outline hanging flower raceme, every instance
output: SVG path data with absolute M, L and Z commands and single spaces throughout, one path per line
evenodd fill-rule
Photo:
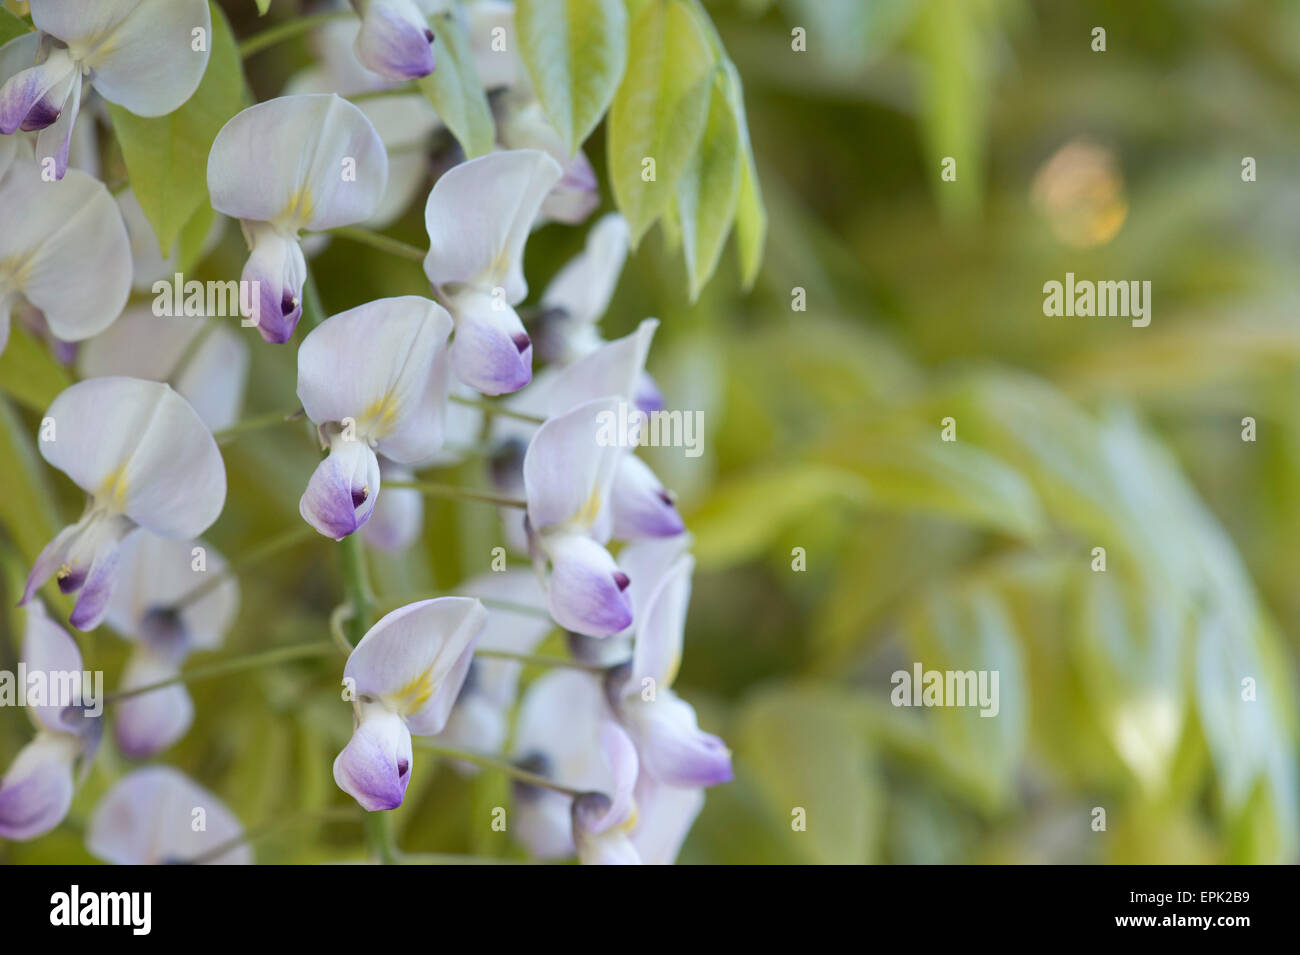
M 39 700 L 26 700 L 38 732 L 35 738 L 22 748 L 0 782 L 0 839 L 30 840 L 55 828 L 67 814 L 76 788 L 74 770 L 79 759 L 87 763 L 97 748 L 101 730 L 102 699 L 91 699 L 95 690 L 86 686 L 81 654 L 73 638 L 47 616 L 39 600 L 28 607 L 22 658 L 26 679 L 22 690 L 29 694 L 40 692 Z M 72 698 L 62 698 L 69 691 Z
M 460 380 L 484 394 L 495 395 L 517 391 L 532 379 L 532 344 L 513 306 L 528 294 L 522 266 L 524 246 L 545 195 L 562 174 L 559 166 L 548 154 L 537 150 L 496 152 L 452 167 L 436 182 L 427 200 L 425 218 L 431 246 L 423 265 L 437 297 L 448 308 L 457 324 L 451 350 L 453 366 Z
M 208 158 L 207 179 L 213 209 L 239 219 L 251 252 L 242 274 L 242 282 L 257 283 L 253 318 L 266 342 L 287 342 L 301 317 L 306 265 L 297 235 L 301 229 L 324 230 L 363 221 L 374 213 L 386 188 L 388 165 L 385 150 L 372 124 L 357 107 L 335 95 L 295 95 L 264 101 L 237 114 L 217 134 Z
M 44 582 L 54 575 L 62 592 L 79 594 L 69 621 L 82 631 L 96 627 L 105 615 L 116 581 L 119 543 L 139 526 L 167 538 L 193 539 L 215 522 L 224 504 L 227 483 L 222 459 L 212 435 L 192 407 L 166 384 L 125 377 L 107 377 L 80 381 L 57 396 L 42 421 L 39 448 L 47 462 L 65 472 L 88 496 L 86 509 L 78 522 L 63 529 L 40 554 L 29 576 L 21 603 L 25 605 Z
M 354 45 L 357 58 L 365 67 L 393 81 L 409 80 L 427 75 L 435 70 L 434 35 L 428 24 L 428 16 L 447 7 L 447 0 L 351 0 L 361 19 L 361 26 Z
M 729 781 L 732 777 L 731 754 L 720 738 L 700 730 L 694 709 L 671 690 L 681 659 L 684 629 L 694 561 L 689 554 L 679 557 L 642 605 L 636 608 L 636 631 L 632 663 L 610 672 L 605 687 L 618 718 L 636 744 L 643 772 L 665 786 L 690 788 L 708 786 Z
M 23 297 L 42 312 L 52 334 L 63 341 L 80 341 L 103 331 L 122 311 L 130 292 L 132 266 L 128 235 L 116 204 L 103 184 L 75 169 L 59 182 L 43 182 L 36 164 L 17 155 L 0 174 L 0 203 L 5 225 L 0 230 L 0 353 L 4 350 L 9 334 L 11 311 Z
M 381 483 L 378 453 L 396 464 L 416 465 L 430 458 L 441 445 L 449 376 L 449 359 L 445 344 L 453 323 L 445 310 L 430 300 L 412 295 L 373 301 L 327 319 L 304 339 L 298 353 L 298 396 L 307 415 L 317 425 L 322 445 L 330 451 L 315 471 L 299 504 L 303 518 L 324 535 L 339 540 L 361 527 L 373 512 Z
M 119 580 L 105 616 L 106 624 L 136 646 L 125 667 L 121 687 L 123 691 L 162 682 L 177 676 L 186 658 L 194 651 L 217 649 L 236 615 L 239 598 L 238 582 L 226 573 L 225 558 L 202 542 L 166 539 L 142 530 L 128 538 L 120 549 Z M 115 704 L 113 730 L 119 749 L 130 758 L 143 759 L 165 749 L 184 735 L 193 720 L 194 704 L 183 682 L 122 699 Z
M 206 0 L 98 0 L 92 5 L 76 0 L 33 0 L 30 13 L 38 31 L 13 39 L 0 50 L 0 134 L 39 130 L 36 152 L 43 161 L 51 158 L 54 178 L 62 178 L 67 168 L 69 144 L 86 83 L 91 83 L 105 99 L 143 117 L 165 116 L 186 102 L 199 86 L 208 63 L 212 29 Z
M 548 608 L 560 627 L 599 638 L 617 633 L 632 623 L 632 611 L 626 591 L 630 581 L 602 544 L 609 539 L 610 513 L 606 505 L 622 448 L 598 441 L 603 416 L 616 414 L 617 399 L 607 398 L 584 403 L 566 414 L 548 420 L 538 429 L 525 454 L 523 469 L 530 550 L 539 569 L 549 561 L 551 571 L 547 586 Z
M 238 819 L 218 797 L 169 766 L 151 766 L 133 771 L 118 781 L 98 803 L 90 819 L 86 840 L 87 851 L 105 862 L 122 865 L 149 865 L 200 862 L 211 864 L 252 864 L 253 854 L 248 844 L 236 844 L 245 831 Z M 230 848 L 213 854 L 227 844 Z
M 433 736 L 443 729 L 468 673 L 478 639 L 488 616 L 479 600 L 461 597 L 443 597 L 407 605 L 384 616 L 354 648 L 345 666 L 344 681 L 353 703 L 356 724 L 351 740 L 335 760 L 333 770 L 336 783 L 368 811 L 393 809 L 401 804 L 410 778 L 412 759 L 412 735 Z

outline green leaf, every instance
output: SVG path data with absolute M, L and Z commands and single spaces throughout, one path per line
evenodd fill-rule
M 753 777 L 765 804 L 767 817 L 790 855 L 801 862 L 816 864 L 861 864 L 871 861 L 879 827 L 881 798 L 872 783 L 873 767 L 865 732 L 864 710 L 857 700 L 844 691 L 826 684 L 765 689 L 747 699 L 739 716 L 734 740 L 739 771 Z M 797 810 L 802 810 L 807 829 L 796 830 Z
M 723 65 L 726 72 L 728 95 L 740 134 L 741 150 L 741 175 L 736 217 L 736 234 L 740 260 L 742 280 L 745 289 L 752 287 L 762 261 L 767 229 L 767 215 L 764 207 L 743 99 L 743 89 L 738 71 L 728 59 Z
M 707 38 L 689 7 L 681 0 L 648 0 L 632 22 L 627 69 L 610 109 L 608 136 L 608 160 L 612 187 L 618 205 L 629 225 L 634 246 L 674 198 L 677 183 L 698 148 L 708 116 L 714 55 Z
M 206 170 L 208 154 L 217 132 L 243 105 L 244 81 L 241 62 L 230 26 L 220 8 L 210 3 L 212 23 L 211 52 L 204 78 L 191 98 L 174 112 L 162 117 L 140 117 L 112 103 L 107 104 L 128 171 L 131 185 L 144 213 L 154 228 L 163 258 L 171 255 L 182 229 L 207 199 Z
M 204 201 L 195 211 L 180 233 L 178 241 L 176 268 L 183 273 L 198 264 L 203 244 L 211 230 L 215 213 L 210 205 Z
M 715 75 L 706 127 L 699 149 L 679 181 L 677 195 L 678 213 L 689 280 L 691 301 L 696 300 L 701 289 L 714 272 L 734 219 L 741 183 L 740 137 L 726 90 L 725 74 L 720 69 Z
M 420 79 L 418 85 L 462 147 L 468 159 L 485 155 L 493 149 L 495 133 L 490 107 L 475 67 L 470 42 L 456 15 L 442 14 L 429 19 L 430 26 L 435 35 L 437 66 L 434 72 Z
M 259 16 L 264 16 L 269 10 L 272 0 L 255 0 Z
M 70 373 L 56 361 L 44 343 L 17 327 L 13 327 L 7 347 L 0 354 L 0 389 L 19 403 L 39 413 L 43 413 L 58 394 L 72 383 Z
M 628 22 L 624 0 L 518 0 L 514 18 L 521 54 L 538 98 L 548 119 L 574 155 L 609 107 L 626 67 Z
M 0 6 L 0 46 L 15 38 L 32 31 L 32 26 L 4 8 Z

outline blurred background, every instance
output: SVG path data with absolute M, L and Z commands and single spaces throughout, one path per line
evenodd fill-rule
M 736 751 L 736 781 L 714 789 L 681 854 L 681 863 L 1296 862 L 1300 829 L 1295 702 L 1300 561 L 1300 331 L 1295 322 L 1300 186 L 1300 5 L 1284 0 L 713 0 L 707 6 L 741 75 L 769 224 L 765 260 L 753 291 L 742 292 L 734 247 L 694 305 L 679 251 L 655 229 L 630 259 L 602 329 L 612 339 L 650 314 L 663 320 L 649 364 L 672 407 L 701 411 L 709 439 L 701 458 L 667 447 L 644 454 L 681 501 L 699 560 L 678 690 Z M 247 826 L 346 801 L 329 769 L 351 729 L 333 657 L 195 684 L 196 725 L 164 758 L 222 796 Z M 321 638 L 342 590 L 337 556 L 322 539 L 308 542 L 241 579 L 242 611 L 220 655 Z M 207 537 L 232 557 L 299 521 L 296 500 L 318 457 L 310 440 L 259 431 L 224 448 L 232 502 Z M 34 457 L 35 411 L 6 401 L 0 512 L 7 609 L 34 553 L 81 506 L 73 488 Z M 421 760 L 394 828 L 405 851 L 513 854 L 479 819 L 508 797 L 506 780 Z M 429 500 L 423 541 L 402 559 L 371 552 L 371 577 L 381 599 L 454 586 L 482 569 L 485 542 L 501 535 L 493 508 Z M 336 240 L 312 264 L 328 313 L 383 295 L 428 294 L 420 266 Z M 1069 272 L 1081 279 L 1151 281 L 1152 322 L 1043 316 L 1043 284 Z M 999 671 L 1000 712 L 892 707 L 890 674 L 924 668 Z M 78 830 L 98 797 L 129 765 L 106 745 L 63 828 L 29 844 L 0 844 L 3 862 L 88 861 Z M 259 862 L 309 862 L 361 857 L 360 826 L 345 822 L 260 839 Z M 244 416 L 294 407 L 293 351 L 254 343 Z M 586 227 L 547 225 L 529 241 L 526 264 L 533 295 L 582 244 Z M 309 51 L 250 60 L 247 79 L 259 100 L 276 95 Z M 196 274 L 231 278 L 247 253 L 232 227 Z M 101 634 L 81 641 L 88 665 L 119 673 L 128 645 Z M 0 766 L 30 736 L 25 719 L 0 712 Z M 223 3 L 240 38 L 259 29 L 252 1 Z M 385 231 L 415 245 L 424 241 L 420 207 Z M 431 479 L 483 484 L 483 462 L 474 460 Z M 15 615 L 6 611 L 0 667 L 16 659 Z M 602 125 L 586 149 L 606 186 Z M 791 831 L 794 808 L 806 809 L 807 832 Z M 957 441 L 940 440 L 943 419 L 954 419 Z M 956 159 L 956 181 L 941 179 L 944 157 Z M 1106 572 L 1093 571 L 1095 547 L 1106 548 Z M 1093 28 L 1104 27 L 1106 52 L 1093 51 Z M 806 32 L 806 53 L 791 49 L 794 29 Z M 1255 159 L 1256 181 L 1243 181 L 1243 158 Z

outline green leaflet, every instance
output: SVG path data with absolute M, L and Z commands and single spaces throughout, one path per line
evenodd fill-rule
M 628 222 L 634 245 L 666 209 L 704 134 L 708 114 L 714 57 L 707 39 L 690 7 L 682 0 L 648 0 L 632 22 L 627 69 L 610 108 L 608 154 L 610 179 L 617 203 Z
M 128 171 L 132 189 L 155 232 L 163 258 L 169 257 L 183 228 L 208 199 L 206 173 L 208 154 L 217 132 L 244 104 L 245 87 L 242 66 L 230 26 L 220 8 L 210 3 L 212 24 L 211 55 L 202 81 L 190 100 L 168 115 L 150 118 L 137 116 L 114 104 L 107 104 Z
M 475 158 L 491 151 L 496 136 L 489 104 L 476 70 L 468 37 L 458 18 L 450 14 L 441 14 L 430 19 L 430 26 L 435 35 L 435 55 L 437 64 L 434 72 L 420 79 L 418 85 L 462 147 L 467 158 Z
M 572 155 L 576 153 L 609 107 L 627 64 L 628 19 L 623 0 L 518 0 L 514 17 L 522 57 L 543 110 Z
M 717 71 L 714 78 L 707 121 L 699 149 L 679 181 L 677 196 L 678 213 L 689 280 L 691 301 L 697 299 L 700 291 L 715 270 L 735 216 L 742 181 L 741 146 L 737 124 L 726 90 L 725 73 Z

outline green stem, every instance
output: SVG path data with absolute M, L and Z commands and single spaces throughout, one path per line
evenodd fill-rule
M 424 494 L 432 496 L 475 501 L 510 507 L 525 509 L 527 505 L 526 501 L 484 491 L 475 491 L 455 485 L 418 481 L 390 481 L 383 484 L 384 488 L 401 488 L 419 491 Z
M 382 251 L 417 262 L 423 262 L 427 254 L 425 250 L 374 231 L 356 226 L 345 226 L 329 230 L 331 234 L 373 247 Z
M 172 605 L 173 609 L 181 608 L 198 600 L 212 592 L 226 580 L 244 571 L 262 561 L 313 537 L 317 533 L 308 524 L 298 524 L 258 545 L 249 551 L 237 563 L 214 575 L 177 599 Z
M 325 654 L 335 650 L 333 642 L 322 641 L 277 648 L 242 656 L 187 670 L 169 679 L 105 695 L 105 706 L 179 683 L 190 683 L 264 666 Z
M 511 651 L 484 649 L 478 649 L 474 652 L 476 657 L 484 657 L 517 661 L 525 664 L 552 667 L 566 667 L 603 675 L 607 669 L 597 664 L 590 664 L 564 657 L 518 653 Z
M 306 32 L 329 21 L 354 16 L 351 10 L 330 12 L 292 18 L 251 37 L 239 44 L 239 52 L 242 58 L 246 59 L 265 49 Z
M 296 420 L 302 416 L 303 412 L 300 408 L 288 414 L 278 411 L 268 413 L 250 418 L 213 433 L 214 440 L 221 444 L 241 434 Z
M 494 415 L 506 417 L 538 425 L 544 424 L 546 419 L 541 417 L 513 410 L 498 403 L 475 399 L 453 394 L 449 396 L 450 400 L 461 405 L 475 408 L 487 415 Z
M 355 809 L 343 807 L 335 807 L 325 810 L 300 814 L 284 819 L 273 821 L 243 832 L 184 862 L 193 865 L 204 864 L 217 859 L 238 846 L 293 827 L 331 822 L 356 821 Z
M 313 274 L 308 264 L 305 273 L 305 279 L 303 289 L 303 316 L 307 321 L 308 325 L 313 328 L 321 324 L 326 316 L 322 300 Z
M 440 755 L 445 758 L 458 760 L 501 771 L 524 783 L 549 789 L 573 797 L 580 795 L 580 791 L 561 785 L 546 777 L 524 770 L 505 760 L 483 754 L 433 743 L 422 738 L 414 741 L 417 748 Z

